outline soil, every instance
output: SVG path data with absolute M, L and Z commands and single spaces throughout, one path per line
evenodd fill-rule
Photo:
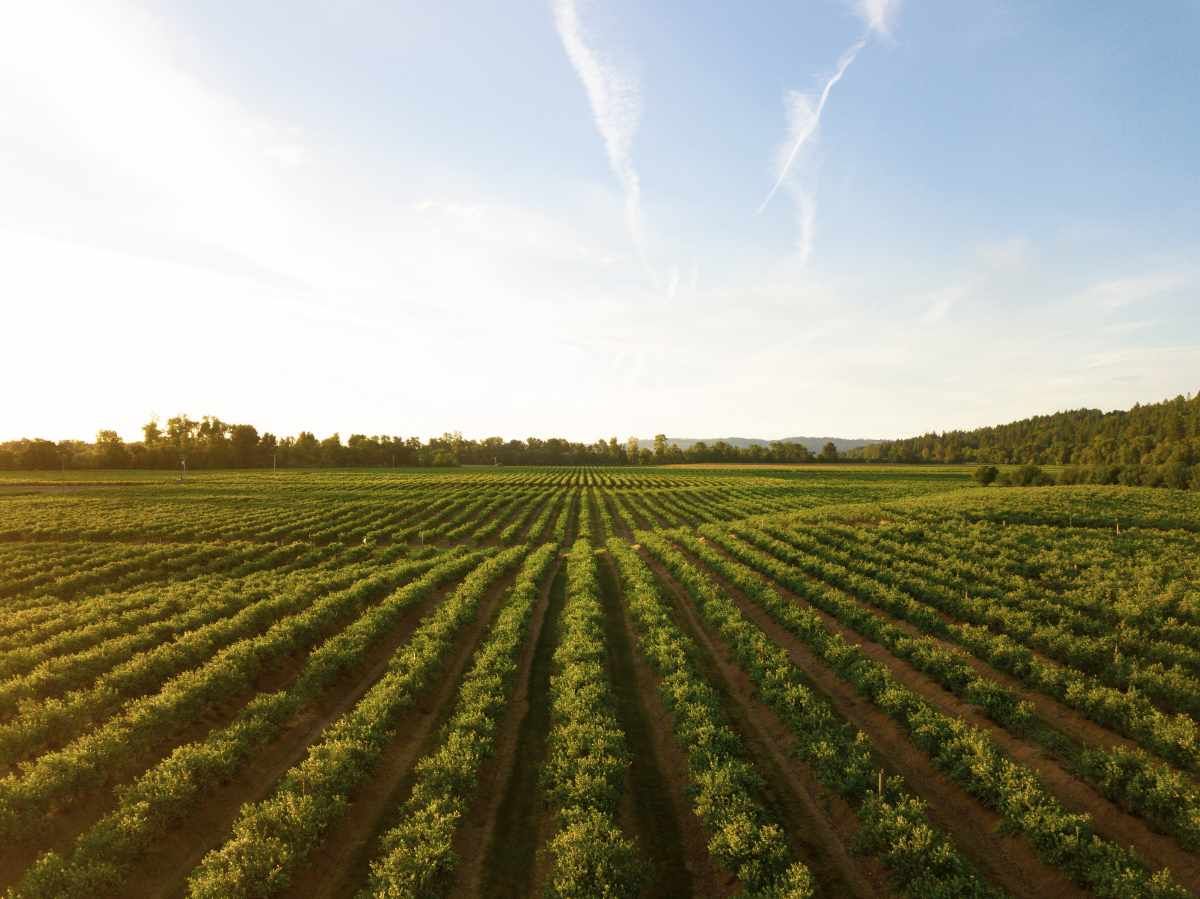
M 355 895 L 367 882 L 370 861 L 378 847 L 378 838 L 397 822 L 396 815 L 412 791 L 416 762 L 439 746 L 442 728 L 452 715 L 460 683 L 517 574 L 513 572 L 493 585 L 480 602 L 474 618 L 459 634 L 450 655 L 431 678 L 434 690 L 422 693 L 394 729 L 397 736 L 371 774 L 352 797 L 345 816 L 328 834 L 302 870 L 296 872 L 292 887 L 281 895 L 287 899 L 326 899 Z
M 725 645 L 709 631 L 687 599 L 685 591 L 656 560 L 643 552 L 643 556 L 674 606 L 676 622 L 701 650 L 696 660 L 700 669 L 723 697 L 727 716 L 741 735 L 750 759 L 766 782 L 763 799 L 787 833 L 796 857 L 805 863 L 829 896 L 892 896 L 884 869 L 875 859 L 852 856 L 851 849 L 858 824 L 853 810 L 839 797 L 819 784 L 808 768 L 792 756 L 795 739 L 784 722 L 756 698 L 756 689 L 747 674 L 739 667 Z
M 280 689 L 291 683 L 300 672 L 311 649 L 349 623 L 350 619 L 343 617 L 305 649 L 298 649 L 270 663 L 250 687 L 209 706 L 188 723 L 172 730 L 162 729 L 153 747 L 146 752 L 131 754 L 121 764 L 106 770 L 104 781 L 95 788 L 79 791 L 68 806 L 48 813 L 38 829 L 29 839 L 11 844 L 0 856 L 0 887 L 14 882 L 43 852 L 51 851 L 68 852 L 75 839 L 116 806 L 116 787 L 135 778 L 179 747 L 205 738 L 211 731 L 229 724 L 255 695 Z M 445 593 L 444 588 L 409 610 L 403 621 L 413 620 Z
M 897 681 L 920 696 L 943 714 L 960 719 L 985 732 L 1001 751 L 1013 760 L 1033 770 L 1045 788 L 1070 812 L 1090 814 L 1097 832 L 1116 843 L 1134 848 L 1155 868 L 1169 867 L 1180 883 L 1194 892 L 1200 893 L 1200 857 L 1183 849 L 1170 837 L 1156 833 L 1142 819 L 1126 812 L 1069 771 L 1041 747 L 1016 737 L 988 717 L 977 707 L 966 702 L 908 663 L 894 656 L 885 648 L 842 624 L 838 620 L 776 584 L 780 593 L 798 605 L 803 605 L 819 616 L 826 627 L 860 649 L 865 656 L 885 666 Z M 766 630 L 763 621 L 774 621 L 760 607 L 739 594 L 737 599 L 745 614 Z M 731 595 L 735 592 L 714 570 L 705 566 L 709 575 L 720 582 Z M 791 643 L 798 643 L 797 638 L 788 634 Z
M 619 579 L 606 552 L 598 567 L 605 613 L 605 641 L 609 651 L 609 673 L 614 692 L 617 714 L 631 757 L 622 797 L 621 822 L 626 833 L 633 835 L 641 855 L 649 862 L 652 874 L 644 895 L 651 897 L 726 896 L 736 882 L 716 869 L 707 851 L 708 835 L 690 808 L 687 760 L 672 734 L 670 716 L 657 694 L 657 679 L 635 648 L 636 641 L 620 597 Z
M 486 835 L 481 834 L 459 875 L 452 896 L 523 897 L 541 894 L 547 865 L 542 848 L 552 832 L 553 822 L 542 796 L 538 775 L 547 752 L 547 739 L 550 728 L 550 680 L 566 588 L 565 566 L 561 559 L 552 582 L 543 621 L 535 640 L 528 674 L 519 690 L 510 716 L 517 722 L 505 721 L 502 749 L 498 751 L 494 777 L 496 789 L 488 805 Z
M 512 696 L 498 725 L 494 752 L 480 770 L 475 800 L 463 818 L 455 834 L 454 851 L 459 860 L 452 895 L 484 896 L 483 881 L 487 873 L 488 848 L 496 844 L 501 851 L 506 851 L 517 833 L 536 831 L 536 821 L 527 819 L 512 823 L 502 818 L 501 812 L 512 781 L 520 777 L 528 763 L 521 751 L 524 724 L 533 708 L 534 664 L 540 650 L 545 645 L 543 635 L 548 635 L 554 624 L 551 614 L 552 599 L 562 563 L 559 559 L 547 577 L 529 623 L 526 639 L 519 658 Z
M 1060 870 L 1044 864 L 1025 839 L 1000 833 L 1001 817 L 976 801 L 973 797 L 934 767 L 929 757 L 911 743 L 902 727 L 862 697 L 791 634 L 740 593 L 725 585 L 726 592 L 747 618 L 761 628 L 768 638 L 787 651 L 790 659 L 808 678 L 815 689 L 829 700 L 837 713 L 869 737 L 884 770 L 902 775 L 909 788 L 929 803 L 928 815 L 932 823 L 951 836 L 955 844 L 986 877 L 1016 896 L 1041 897 L 1052 895 L 1067 897 L 1087 895 Z M 670 577 L 659 567 L 663 577 Z
M 209 790 L 206 800 L 172 831 L 161 838 L 132 873 L 128 882 L 139 885 L 138 895 L 151 896 L 175 895 L 181 892 L 188 873 L 207 851 L 223 843 L 243 804 L 265 799 L 281 775 L 306 756 L 309 745 L 317 739 L 324 728 L 351 708 L 385 672 L 392 654 L 404 643 L 426 615 L 455 587 L 448 583 L 408 609 L 390 633 L 368 655 L 362 664 L 330 687 L 320 699 L 296 715 L 275 740 L 255 752 L 250 763 L 229 780 Z M 264 689 L 278 689 L 293 681 L 303 665 L 306 655 L 273 670 L 269 677 L 275 684 Z M 218 724 L 204 726 L 198 739 Z

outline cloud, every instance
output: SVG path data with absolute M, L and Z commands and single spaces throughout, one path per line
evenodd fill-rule
M 937 291 L 929 297 L 929 303 L 921 317 L 922 324 L 933 324 L 944 320 L 955 305 L 971 295 L 973 289 L 967 285 L 957 285 Z
M 1152 275 L 1114 279 L 1095 284 L 1088 288 L 1080 295 L 1082 300 L 1089 304 L 1097 304 L 1109 309 L 1116 309 L 1154 298 L 1163 294 L 1174 292 L 1189 284 L 1189 279 L 1180 273 L 1158 273 Z
M 589 100 L 596 128 L 604 142 L 610 166 L 624 193 L 626 226 L 631 240 L 645 266 L 646 262 L 645 243 L 641 215 L 641 197 L 640 180 L 632 159 L 632 146 L 641 115 L 642 105 L 640 88 L 635 78 L 601 57 L 585 40 L 574 0 L 554 0 L 554 17 L 557 30 L 569 60 L 583 84 Z
M 884 37 L 891 37 L 891 25 L 900 5 L 899 0 L 857 0 L 854 7 L 856 15 L 864 22 L 869 32 Z
M 779 164 L 776 181 L 756 212 L 761 213 L 786 180 L 801 150 L 815 134 L 820 123 L 820 119 L 833 87 L 839 82 L 865 44 L 865 37 L 851 46 L 841 57 L 834 72 L 826 81 L 820 91 L 815 105 L 808 95 L 790 90 L 784 99 L 789 120 L 789 140 L 783 145 L 790 148 Z
M 780 188 L 787 185 L 796 205 L 799 231 L 798 248 L 801 265 L 805 264 L 811 255 L 815 231 L 816 189 L 793 180 L 795 167 L 803 152 L 817 135 L 823 113 L 833 89 L 842 79 L 872 36 L 890 37 L 891 23 L 899 7 L 899 0 L 857 0 L 854 5 L 855 13 L 865 26 L 866 32 L 845 50 L 839 58 L 833 72 L 813 95 L 790 90 L 784 97 L 789 126 L 788 140 L 781 146 L 778 156 L 775 181 L 757 210 L 756 215 L 764 211 Z

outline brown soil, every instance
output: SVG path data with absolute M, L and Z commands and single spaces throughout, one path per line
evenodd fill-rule
M 494 813 L 489 809 L 489 834 L 475 845 L 479 848 L 469 856 L 469 867 L 461 871 L 453 896 L 521 897 L 541 895 L 547 868 L 545 854 L 541 850 L 552 833 L 553 819 L 542 797 L 539 775 L 547 749 L 547 739 L 550 728 L 550 680 L 561 612 L 565 599 L 565 567 L 560 563 L 551 584 L 548 605 L 536 640 L 528 676 L 519 690 L 513 714 L 518 720 L 511 763 L 497 778 Z
M 968 793 L 934 767 L 928 756 L 911 743 L 905 730 L 855 691 L 799 640 L 739 592 L 725 585 L 725 591 L 747 618 L 762 629 L 769 639 L 786 650 L 791 661 L 808 677 L 816 690 L 827 697 L 837 713 L 868 735 L 884 769 L 902 775 L 910 788 L 929 803 L 928 815 L 932 823 L 952 837 L 957 847 L 966 854 L 985 876 L 1016 896 L 1042 897 L 1052 895 L 1067 897 L 1087 895 L 1060 870 L 1042 863 L 1026 840 L 999 832 L 1002 821 L 999 815 L 982 806 Z
M 173 729 L 161 729 L 152 748 L 144 752 L 131 753 L 121 763 L 106 770 L 103 782 L 93 788 L 78 791 L 68 806 L 54 810 L 45 815 L 37 830 L 29 834 L 29 839 L 11 844 L 0 856 L 0 886 L 15 882 L 40 855 L 48 851 L 67 852 L 75 839 L 116 806 L 115 788 L 134 779 L 182 745 L 203 740 L 207 734 L 232 722 L 254 695 L 284 688 L 294 680 L 304 665 L 310 651 L 349 623 L 351 619 L 343 617 L 304 649 L 298 649 L 271 662 L 250 687 L 210 705 L 190 721 Z M 405 621 L 434 602 L 448 588 L 443 588 L 408 612 Z
M 614 690 L 616 710 L 632 758 L 622 794 L 621 821 L 625 832 L 634 836 L 640 853 L 650 864 L 652 873 L 644 895 L 651 897 L 718 897 L 730 895 L 737 882 L 716 868 L 707 851 L 708 834 L 691 810 L 687 759 L 673 736 L 670 717 L 657 692 L 657 679 L 641 655 L 633 649 L 637 642 L 619 596 L 619 579 L 607 552 L 599 568 L 605 614 L 605 641 L 609 651 L 609 674 Z
M 591 531 L 591 541 L 593 545 L 603 545 L 605 539 L 603 523 L 600 513 L 598 503 L 602 502 L 602 499 L 597 491 L 592 489 L 589 496 L 589 509 L 590 513 L 589 518 L 589 524 Z
M 453 851 L 460 860 L 455 876 L 453 895 L 475 896 L 484 895 L 483 881 L 487 873 L 488 848 L 498 843 L 507 848 L 512 830 L 536 830 L 536 821 L 524 820 L 514 827 L 503 820 L 501 813 L 510 784 L 519 776 L 518 768 L 529 764 L 520 751 L 523 734 L 522 726 L 531 712 L 534 662 L 544 634 L 548 633 L 554 622 L 550 622 L 551 600 L 562 562 L 556 561 L 546 580 L 528 627 L 528 632 L 519 658 L 513 693 L 498 726 L 494 753 L 481 768 L 475 799 L 456 831 Z
M 598 501 L 606 503 L 614 526 L 615 535 L 627 541 L 633 541 L 633 532 L 630 528 L 617 508 L 610 494 L 606 490 L 598 496 Z
M 1097 832 L 1115 842 L 1136 849 L 1154 868 L 1169 867 L 1181 884 L 1200 894 L 1200 857 L 1184 850 L 1171 838 L 1152 831 L 1144 820 L 1128 813 L 1071 773 L 1041 747 L 1016 737 L 988 717 L 977 707 L 966 702 L 908 663 L 892 655 L 888 650 L 776 584 L 781 594 L 818 615 L 827 628 L 858 648 L 866 657 L 883 665 L 899 683 L 916 693 L 944 715 L 963 720 L 987 734 L 997 747 L 1014 761 L 1034 770 L 1045 788 L 1070 812 L 1091 814 Z M 774 622 L 760 607 L 739 594 L 736 598 L 745 613 L 762 627 L 764 620 Z M 731 596 L 736 592 L 713 569 L 705 567 L 710 576 L 719 581 Z M 798 639 L 788 634 L 791 643 L 800 643 Z
M 164 835 L 131 874 L 129 882 L 138 885 L 138 895 L 151 896 L 181 894 L 186 876 L 206 852 L 224 842 L 243 804 L 267 797 L 277 781 L 288 769 L 304 758 L 311 743 L 318 739 L 323 729 L 351 708 L 385 672 L 391 656 L 408 638 L 428 612 L 441 603 L 454 586 L 453 582 L 434 591 L 430 596 L 408 609 L 391 632 L 371 650 L 360 667 L 346 674 L 317 701 L 298 713 L 272 742 L 256 751 L 251 760 L 232 779 L 210 789 L 204 802 L 171 832 Z M 296 677 L 305 659 L 289 659 L 286 676 L 282 670 L 272 671 L 272 680 L 283 681 L 273 686 L 264 685 L 264 691 L 284 687 Z
M 460 683 L 516 576 L 515 570 L 491 587 L 480 603 L 475 616 L 457 637 L 452 652 L 431 679 L 436 684 L 432 692 L 423 692 L 394 729 L 396 737 L 367 780 L 352 797 L 345 818 L 336 824 L 303 868 L 296 872 L 292 887 L 281 895 L 295 899 L 327 899 L 355 895 L 367 882 L 370 861 L 378 847 L 378 838 L 396 822 L 396 814 L 410 794 L 415 778 L 414 767 L 417 761 L 438 747 L 441 729 L 452 715 Z
M 673 602 L 676 621 L 702 651 L 697 661 L 701 670 L 724 698 L 726 714 L 741 735 L 749 757 L 766 781 L 763 799 L 783 825 L 797 857 L 807 865 L 826 894 L 833 896 L 892 896 L 884 868 L 873 859 L 852 856 L 850 850 L 858 825 L 856 814 L 840 797 L 823 787 L 804 764 L 794 759 L 795 738 L 783 721 L 757 699 L 755 687 L 746 673 L 739 667 L 723 642 L 711 634 L 686 598 L 685 590 L 645 551 L 641 554 L 665 589 L 664 594 Z
M 1033 704 L 1038 714 L 1053 728 L 1076 742 L 1089 746 L 1111 749 L 1119 746 L 1131 749 L 1139 747 L 1137 741 L 1123 736 L 1060 702 L 1053 697 L 1029 687 L 1017 678 L 993 667 L 988 663 L 971 654 L 970 650 L 935 635 L 927 634 L 916 625 L 894 616 L 890 612 L 859 597 L 841 590 L 836 586 L 809 576 L 814 583 L 837 590 L 846 598 L 915 637 L 928 637 L 944 648 L 957 652 L 980 676 L 994 680 L 1017 694 L 1020 698 Z M 1049 658 L 1035 649 L 1026 646 L 1033 656 L 1044 664 L 1055 667 L 1066 667 L 1061 663 Z M 929 604 L 928 608 L 949 624 L 963 623 L 947 613 Z M 1193 773 L 1172 766 L 1195 785 L 1200 781 Z M 774 584 L 783 593 L 803 603 L 782 585 Z M 729 556 L 720 545 L 711 542 L 710 547 L 724 555 Z

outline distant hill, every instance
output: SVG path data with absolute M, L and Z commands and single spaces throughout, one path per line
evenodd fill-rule
M 779 440 L 783 443 L 804 445 L 811 453 L 818 454 L 827 442 L 833 442 L 840 453 L 884 442 L 882 439 L 823 437 L 788 437 Z M 753 446 L 768 447 L 773 441 L 757 438 L 728 437 L 694 438 L 667 437 L 668 443 L 677 446 L 682 450 L 686 450 L 695 444 L 702 442 L 710 447 L 720 441 L 732 446 L 743 449 Z M 639 446 L 653 448 L 653 438 L 639 438 Z
M 965 462 L 1140 466 L 1175 464 L 1188 467 L 1200 461 L 1200 393 L 1149 404 L 1139 404 L 1130 409 L 1105 412 L 1097 409 L 1078 409 L 1037 416 L 991 427 L 930 433 L 906 439 L 880 442 L 852 454 L 867 461 L 902 462 Z

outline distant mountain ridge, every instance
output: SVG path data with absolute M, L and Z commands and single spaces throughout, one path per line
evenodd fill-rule
M 824 437 L 800 437 L 781 438 L 778 442 L 789 444 L 801 444 L 813 453 L 818 455 L 827 442 L 832 442 L 840 453 L 886 442 L 885 439 Z M 719 441 L 738 448 L 743 449 L 753 446 L 767 447 L 774 441 L 756 438 L 727 437 L 693 438 L 667 437 L 667 442 L 677 446 L 682 450 L 686 450 L 695 444 L 702 442 L 710 447 Z M 645 439 L 639 437 L 639 446 L 653 448 L 653 438 Z

